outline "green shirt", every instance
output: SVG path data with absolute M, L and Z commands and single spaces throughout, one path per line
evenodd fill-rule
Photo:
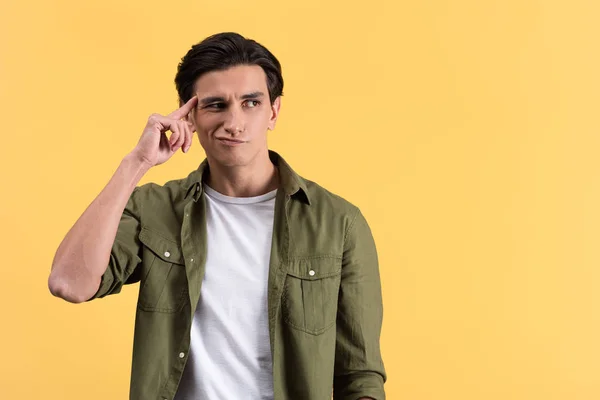
M 268 281 L 268 318 L 273 370 L 274 400 L 318 400 L 333 399 L 355 400 L 364 396 L 380 400 L 385 398 L 383 387 L 386 377 L 379 344 L 383 310 L 377 252 L 369 226 L 358 208 L 314 183 L 297 175 L 281 156 L 269 150 L 270 160 L 279 168 L 280 188 L 277 193 Z M 130 389 L 130 400 L 173 399 L 189 354 L 191 323 L 199 300 L 207 253 L 205 205 L 202 182 L 209 168 L 206 158 L 187 178 L 169 181 L 163 185 L 149 183 L 135 188 L 123 212 L 106 271 L 96 294 L 87 301 L 120 292 L 123 285 L 140 282 L 136 314 Z

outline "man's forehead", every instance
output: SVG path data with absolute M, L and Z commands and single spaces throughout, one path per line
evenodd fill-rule
M 225 70 L 212 71 L 204 74 L 195 82 L 195 92 L 199 95 L 206 95 L 208 94 L 216 96 L 221 95 L 242 95 L 248 93 L 266 91 L 267 87 L 266 76 L 263 70 L 260 66 L 253 65 L 251 66 L 244 65 L 229 68 Z

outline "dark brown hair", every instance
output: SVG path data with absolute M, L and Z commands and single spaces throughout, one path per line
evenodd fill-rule
M 283 95 L 283 80 L 280 63 L 277 59 L 267 48 L 253 40 L 245 38 L 240 34 L 232 32 L 224 32 L 210 36 L 193 46 L 181 60 L 178 66 L 175 82 L 176 87 L 181 101 L 186 102 L 191 98 L 194 92 L 194 85 L 200 76 L 208 72 L 218 70 L 224 70 L 237 65 L 258 65 L 263 69 L 266 75 L 270 101 L 274 102 L 276 98 Z

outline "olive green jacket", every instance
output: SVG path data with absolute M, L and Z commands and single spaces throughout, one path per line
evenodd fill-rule
M 379 345 L 383 309 L 376 248 L 369 226 L 358 208 L 314 183 L 301 177 L 275 152 L 269 151 L 270 160 L 278 167 L 281 185 L 276 197 L 272 244 L 268 280 L 268 314 L 275 400 L 320 400 L 333 399 L 355 400 L 364 396 L 380 400 L 385 398 L 383 386 L 386 378 Z M 96 294 L 87 301 L 120 292 L 123 285 L 140 282 L 136 315 L 130 390 L 130 400 L 173 399 L 189 354 L 191 323 L 199 300 L 207 253 L 205 205 L 202 182 L 209 167 L 206 159 L 187 178 L 170 181 L 162 185 L 148 183 L 135 188 L 122 215 L 107 269 Z

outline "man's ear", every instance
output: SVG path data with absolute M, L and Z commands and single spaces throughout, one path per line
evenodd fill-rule
M 281 96 L 278 96 L 275 100 L 271 106 L 271 115 L 268 126 L 268 130 L 274 130 L 277 119 L 280 111 L 281 101 Z

